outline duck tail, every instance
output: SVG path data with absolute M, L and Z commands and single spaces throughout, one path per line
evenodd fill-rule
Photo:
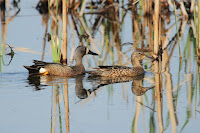
M 51 64 L 46 62 L 35 60 L 33 60 L 33 62 L 34 64 L 30 66 L 24 66 L 29 72 L 29 74 L 41 74 L 46 72 L 45 68 L 44 70 L 45 65 Z
M 39 68 L 34 66 L 34 65 L 30 66 L 23 66 L 30 72 L 28 73 L 33 74 L 34 73 L 35 74 L 39 74 Z

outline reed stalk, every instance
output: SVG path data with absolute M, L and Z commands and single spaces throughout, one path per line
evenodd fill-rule
M 63 5 L 62 9 L 63 19 L 63 40 L 62 44 L 63 56 L 63 60 L 62 58 L 63 64 L 67 64 L 67 5 L 68 1 L 64 0 L 63 1 L 62 7 Z
M 159 129 L 159 133 L 162 133 L 164 131 L 163 122 L 163 116 L 162 118 L 163 110 L 163 102 L 162 97 L 162 93 L 161 89 L 162 91 L 160 84 L 162 82 L 160 76 L 162 76 L 158 73 L 156 73 L 155 76 L 155 90 L 157 105 L 157 114 Z M 155 64 L 155 65 L 159 65 L 157 61 Z M 156 66 L 155 67 L 156 69 Z
M 176 133 L 176 128 L 177 124 L 176 120 L 177 122 L 176 118 L 176 114 L 174 110 L 175 110 L 174 108 L 173 97 L 172 80 L 172 76 L 169 72 L 169 67 L 167 64 L 166 73 L 165 71 L 166 85 L 166 91 L 167 105 L 169 112 L 171 122 L 172 130 L 173 133 Z
M 154 54 L 157 55 L 158 55 L 159 45 L 159 16 L 160 8 L 159 10 L 160 5 L 159 0 L 155 0 L 154 16 Z
M 160 82 L 159 66 L 159 62 L 154 62 L 155 70 L 156 74 L 155 75 L 155 91 L 157 92 L 155 92 L 157 103 L 157 114 L 159 129 L 159 133 L 162 133 L 164 129 L 163 128 L 162 108 L 162 94 L 160 86 L 161 80 Z M 155 0 L 154 15 L 154 54 L 157 55 L 158 55 L 159 45 L 159 9 L 160 5 L 159 0 Z
M 141 102 L 141 97 L 140 96 L 136 96 L 136 107 L 135 108 L 137 108 L 135 109 L 134 130 L 135 133 L 138 133 L 138 120 L 139 120 L 139 115 L 141 110 L 141 104 L 139 102 Z M 138 102 L 137 101 L 138 101 Z
M 65 81 L 64 84 L 64 99 L 65 113 L 65 117 L 66 131 L 68 133 L 69 131 L 69 104 L 68 89 L 68 81 L 67 80 L 63 80 Z
M 57 110 L 56 110 L 57 108 L 56 108 L 57 107 L 56 105 L 57 105 L 57 102 L 59 102 L 57 101 L 57 96 L 59 94 L 57 88 L 58 86 L 55 86 L 53 85 L 52 87 L 54 88 L 54 91 L 53 91 L 53 118 L 52 118 L 52 129 L 51 129 L 51 133 L 55 133 L 55 128 L 56 128 L 56 117 L 57 115 L 56 114 L 57 113 Z M 54 87 L 53 87 L 54 86 Z M 55 88 L 54 88 L 55 87 Z
M 160 84 L 161 82 L 160 74 L 158 73 L 160 73 L 159 69 L 160 67 L 159 62 L 154 62 L 155 70 L 156 74 L 155 75 L 155 93 L 157 104 L 157 114 L 159 129 L 159 133 L 162 133 L 164 129 L 163 126 L 162 109 L 163 100 L 162 99 L 162 93 Z M 159 0 L 155 0 L 154 15 L 154 54 L 157 55 L 158 55 L 159 47 L 159 39 L 160 41 L 159 32 L 159 18 L 160 8 L 159 10 L 160 5 Z

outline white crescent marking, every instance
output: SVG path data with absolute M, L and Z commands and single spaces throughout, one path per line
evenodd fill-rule
M 40 68 L 39 73 L 45 73 L 46 71 L 46 69 L 44 68 Z

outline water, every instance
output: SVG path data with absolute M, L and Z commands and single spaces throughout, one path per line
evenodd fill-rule
M 27 132 L 31 133 L 40 132 L 56 132 L 87 133 L 94 132 L 98 133 L 103 132 L 158 132 L 163 128 L 163 132 L 198 132 L 200 119 L 199 96 L 199 66 L 197 65 L 196 52 L 193 32 L 189 25 L 182 27 L 183 31 L 180 42 L 181 46 L 182 59 L 179 58 L 179 52 L 178 43 L 172 41 L 161 61 L 162 69 L 158 75 L 154 71 L 154 63 L 146 59 L 142 63 L 146 71 L 145 76 L 132 80 L 124 78 L 122 83 L 117 83 L 102 79 L 95 78 L 91 79 L 88 74 L 76 77 L 41 76 L 33 77 L 29 77 L 27 70 L 22 66 L 27 65 L 31 65 L 33 59 L 42 60 L 49 62 L 53 61 L 51 43 L 47 41 L 43 46 L 43 40 L 47 24 L 47 32 L 50 33 L 52 20 L 48 20 L 48 23 L 44 23 L 42 17 L 34 7 L 37 5 L 37 1 L 30 0 L 20 2 L 19 6 L 21 10 L 8 25 L 4 41 L 8 44 L 13 47 L 14 55 L 12 60 L 9 65 L 10 56 L 4 54 L 3 61 L 1 57 L 0 90 L 0 133 Z M 114 25 L 106 18 L 95 31 L 91 30 L 92 25 L 95 21 L 96 15 L 90 20 L 91 15 L 86 15 L 87 25 L 88 30 L 92 33 L 94 32 L 93 40 L 91 42 L 86 39 L 79 38 L 72 22 L 71 16 L 69 14 L 68 37 L 68 63 L 74 65 L 71 62 L 74 50 L 81 42 L 85 45 L 91 44 L 90 49 L 100 54 L 100 57 L 86 55 L 83 60 L 85 68 L 88 70 L 99 65 L 122 65 L 131 66 L 130 60 L 130 56 L 133 50 L 133 45 L 120 45 L 126 42 L 135 42 L 134 47 L 144 48 L 149 49 L 150 39 L 148 28 L 144 28 L 146 37 L 136 36 L 139 32 L 133 31 L 132 16 L 131 12 L 128 12 L 124 19 L 123 24 Z M 159 94 L 156 94 L 156 88 L 147 90 L 142 96 L 137 96 L 135 83 L 140 83 L 141 86 L 150 87 L 156 85 L 156 75 L 160 77 L 159 83 L 160 87 L 161 101 L 161 106 L 159 106 Z M 165 33 L 166 37 L 169 33 L 169 42 L 173 38 L 176 33 L 176 28 L 174 25 L 171 31 Z M 84 34 L 79 21 L 76 21 L 80 35 Z M 7 18 L 19 10 L 16 8 L 11 10 Z M 168 28 L 174 24 L 173 15 L 170 24 L 164 24 Z M 169 63 L 164 63 L 169 56 Z M 3 29 L 1 25 L 1 35 Z M 141 22 L 145 21 L 144 17 Z M 135 21 L 140 25 L 139 21 Z

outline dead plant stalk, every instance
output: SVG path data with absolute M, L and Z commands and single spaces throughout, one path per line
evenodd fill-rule
M 155 0 L 155 4 L 154 17 L 154 54 L 158 55 L 159 43 L 159 0 Z
M 63 0 L 63 42 L 62 46 L 63 50 L 63 63 L 66 64 L 67 64 L 67 21 L 66 23 L 67 19 L 67 4 L 66 0 Z

